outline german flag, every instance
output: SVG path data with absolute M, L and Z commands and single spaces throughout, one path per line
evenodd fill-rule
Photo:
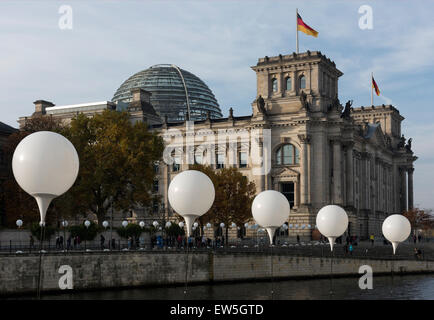
M 318 33 L 317 31 L 313 29 L 305 23 L 304 22 L 299 14 L 297 12 L 297 31 L 301 31 L 306 34 L 309 35 L 316 37 L 317 37 Z
M 380 91 L 373 77 L 372 78 L 372 87 L 375 91 L 376 95 L 378 96 L 380 95 Z

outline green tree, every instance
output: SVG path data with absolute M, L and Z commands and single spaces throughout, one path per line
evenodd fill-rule
M 78 114 L 71 122 L 70 126 L 63 129 L 62 133 L 72 142 L 78 153 L 80 161 L 80 169 L 76 182 L 69 192 L 57 200 L 57 204 L 74 214 L 78 213 L 85 214 L 92 211 L 97 217 L 100 225 L 112 204 L 115 210 L 126 211 L 137 205 L 144 206 L 149 206 L 154 199 L 152 195 L 152 186 L 155 174 L 153 168 L 154 162 L 161 158 L 164 146 L 162 138 L 155 133 L 148 130 L 146 123 L 141 122 L 131 123 L 127 112 L 120 112 L 109 110 L 89 118 L 83 114 Z
M 94 240 L 100 230 L 99 226 L 92 222 L 91 222 L 90 226 L 86 227 L 84 224 L 76 225 L 68 227 L 68 230 L 73 238 L 77 236 L 79 236 L 80 240 L 85 241 L 83 240 L 90 241 Z
M 214 184 L 215 190 L 215 200 L 210 210 L 199 219 L 201 226 L 208 222 L 212 222 L 215 226 L 222 222 L 225 224 L 226 244 L 227 244 L 229 226 L 233 222 L 240 226 L 252 218 L 251 209 L 251 205 L 256 193 L 256 187 L 254 182 L 249 182 L 248 178 L 241 173 L 237 168 L 224 168 L 216 171 L 211 168 L 200 165 L 192 165 L 191 169 L 201 171 L 208 175 Z
M 120 237 L 125 238 L 131 237 L 136 240 L 139 238 L 142 233 L 147 231 L 147 229 L 142 229 L 139 225 L 135 224 L 129 224 L 125 227 L 121 227 L 116 229 L 117 232 Z

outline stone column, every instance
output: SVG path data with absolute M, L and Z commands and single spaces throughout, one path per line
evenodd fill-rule
M 408 174 L 408 210 L 412 210 L 414 207 L 413 188 L 413 176 L 414 168 L 409 168 L 407 172 Z
M 309 170 L 308 151 L 310 143 L 310 135 L 298 135 L 301 142 L 302 148 L 301 170 L 300 183 L 300 204 L 305 205 L 309 203 L 308 188 L 309 190 Z
M 401 187 L 400 197 L 401 212 L 407 211 L 407 185 L 406 168 L 404 167 L 400 167 L 400 171 Z
M 333 200 L 334 204 L 342 205 L 342 177 L 341 158 L 341 154 L 342 150 L 341 145 L 341 140 L 336 138 L 333 141 Z
M 353 152 L 353 148 L 354 144 L 355 143 L 351 142 L 347 145 L 346 161 L 347 171 L 346 177 L 347 199 L 347 205 L 350 206 L 354 206 L 354 183 Z

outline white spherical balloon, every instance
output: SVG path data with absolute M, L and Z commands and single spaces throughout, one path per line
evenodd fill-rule
M 335 239 L 340 236 L 344 233 L 348 226 L 348 218 L 347 214 L 345 210 L 339 206 L 335 205 L 327 205 L 320 209 L 317 215 L 316 219 L 316 223 L 321 234 L 328 238 L 331 246 L 332 251 Z
M 196 222 L 194 222 L 193 227 L 197 228 L 198 227 L 198 223 Z
M 66 192 L 74 183 L 78 174 L 79 168 L 79 159 L 76 150 L 70 141 L 61 135 L 53 132 L 45 131 L 41 131 L 30 134 L 19 143 L 14 152 L 12 160 L 12 168 L 15 179 L 22 189 L 35 198 L 38 204 L 41 217 L 41 222 L 45 223 L 45 218 L 47 209 L 52 199 Z
M 195 170 L 188 170 L 180 173 L 174 177 L 169 186 L 168 192 L 168 196 L 170 204 L 175 211 L 182 216 L 189 215 L 200 216 L 206 213 L 211 207 L 214 201 L 215 193 L 214 185 L 209 177 L 203 173 Z
M 16 224 L 19 228 L 20 227 L 23 225 L 23 221 L 20 219 L 19 218 L 16 222 Z
M 128 226 L 128 221 L 124 220 L 122 223 L 123 228 L 124 227 Z
M 154 227 L 156 227 L 160 224 L 156 221 L 152 221 L 154 222 L 152 223 Z
M 282 225 L 288 217 L 290 212 L 290 206 L 288 201 L 286 197 L 281 193 L 277 191 L 273 190 L 267 190 L 258 194 L 253 201 L 252 206 L 252 213 L 254 218 L 257 223 L 263 227 L 278 227 Z
M 106 228 L 109 226 L 109 222 L 107 221 L 103 221 L 102 225 L 105 229 Z
M 231 225 L 232 229 L 233 228 L 237 227 L 235 223 L 233 222 Z
M 393 251 L 395 255 L 396 248 L 399 242 L 405 241 L 409 236 L 411 232 L 411 225 L 408 219 L 404 216 L 400 214 L 393 214 L 386 218 L 383 223 L 382 227 L 382 231 L 385 238 L 391 242 L 393 246 Z
M 184 226 L 184 222 L 179 222 L 178 226 L 179 224 L 179 227 L 183 228 Z
M 88 228 L 91 224 L 92 223 L 88 220 L 87 219 L 84 223 L 85 227 Z
M 248 228 L 249 226 L 250 225 L 246 222 L 244 225 L 245 228 Z
M 167 229 L 168 228 L 171 227 L 171 222 L 169 221 L 165 223 L 167 224 L 165 225 Z
M 68 221 L 64 220 L 62 222 L 62 226 L 65 227 L 69 226 L 68 225 Z
M 225 227 L 225 225 L 222 221 L 222 223 L 220 223 L 220 227 L 223 228 Z
M 15 150 L 12 161 L 12 167 L 15 178 L 22 189 L 31 195 L 40 194 L 48 194 L 58 196 L 66 192 L 72 186 L 76 179 L 79 169 L 79 160 L 78 155 L 74 147 L 70 141 L 61 135 L 53 132 L 45 131 L 40 131 L 29 135 L 22 140 L 18 145 Z
M 143 227 L 144 229 L 145 223 L 144 221 L 140 221 L 139 224 L 139 225 L 142 229 Z
M 206 226 L 207 228 L 211 228 L 212 227 L 211 223 L 207 223 Z

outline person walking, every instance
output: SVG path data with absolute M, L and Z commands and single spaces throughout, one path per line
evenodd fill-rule
M 100 238 L 100 244 L 101 250 L 104 250 L 105 248 L 105 239 L 103 235 L 101 233 Z
M 371 246 L 374 246 L 374 236 L 372 233 L 370 236 Z
M 32 235 L 30 235 L 30 241 L 29 239 L 30 243 L 30 248 L 33 249 L 34 249 L 34 239 Z
M 67 240 L 67 250 L 70 250 L 71 246 L 72 237 L 70 234 Z
M 62 251 L 64 248 L 64 240 L 63 236 L 60 236 L 59 239 L 59 246 Z
M 300 243 L 300 237 L 297 233 L 296 240 L 297 238 L 297 243 Z
M 351 244 L 350 243 L 349 248 L 350 255 L 352 255 L 353 251 L 353 245 Z

